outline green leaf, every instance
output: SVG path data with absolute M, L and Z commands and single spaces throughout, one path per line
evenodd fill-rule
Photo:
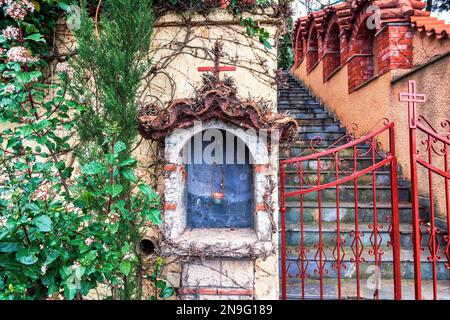
M 46 42 L 42 34 L 38 33 L 33 33 L 35 34 L 32 34 L 24 38 L 26 40 L 30 40 L 38 42 L 46 43 Z
M 156 283 L 156 287 L 160 289 L 164 289 L 166 286 L 166 282 L 163 280 L 157 280 Z
M 42 232 L 48 232 L 52 230 L 52 222 L 50 218 L 46 215 L 42 215 L 37 218 L 36 217 L 33 221 L 38 230 Z
M 126 149 L 126 147 L 125 143 L 124 143 L 120 141 L 119 141 L 114 144 L 114 154 L 118 154 Z
M 166 287 L 161 291 L 160 296 L 162 298 L 168 298 L 172 296 L 175 292 L 174 288 L 170 287 Z
M 36 251 L 32 249 L 25 248 L 20 250 L 16 253 L 16 259 L 23 264 L 27 265 L 31 265 L 37 262 L 38 260 L 38 258 L 36 256 Z
M 71 6 L 66 3 L 62 2 L 59 2 L 58 5 L 62 10 L 67 12 L 71 10 Z
M 64 289 L 64 295 L 67 300 L 73 300 L 75 297 L 77 290 L 75 286 L 71 285 L 66 285 Z
M 127 159 L 120 163 L 120 165 L 121 167 L 126 166 L 132 166 L 136 164 L 137 162 L 138 161 L 134 158 L 131 157 Z
M 10 253 L 17 252 L 20 248 L 24 247 L 23 246 L 21 242 L 0 242 L 0 253 Z
M 149 199 L 150 200 L 156 199 L 158 196 L 153 190 L 150 186 L 142 184 L 141 183 L 138 187 Z
M 122 185 L 116 184 L 108 186 L 105 189 L 105 191 L 113 197 L 113 198 L 120 194 L 123 190 L 123 189 Z
M 124 275 L 128 276 L 131 270 L 131 265 L 130 261 L 122 261 L 119 266 L 120 270 Z
M 47 253 L 46 254 L 46 261 L 45 259 L 44 265 L 48 265 L 52 263 L 52 262 L 56 260 L 59 255 L 59 252 L 55 250 L 51 250 Z
M 159 225 L 162 223 L 161 212 L 158 208 L 150 208 L 149 210 L 145 212 L 145 213 L 150 221 L 152 221 L 154 224 Z
M 39 31 L 33 24 L 25 22 L 22 21 L 21 23 L 25 28 L 26 32 L 29 33 L 39 32 Z
M 92 162 L 87 164 L 82 167 L 82 173 L 86 174 L 87 175 L 94 175 L 102 173 L 105 169 L 105 167 L 100 163 L 96 161 L 94 161 Z
M 128 180 L 132 182 L 136 182 L 137 180 L 136 175 L 135 177 L 134 170 L 131 168 L 127 168 L 122 171 L 123 176 Z

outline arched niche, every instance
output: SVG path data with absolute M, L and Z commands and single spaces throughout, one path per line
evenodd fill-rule
M 191 127 L 174 131 L 165 138 L 165 155 L 169 163 L 170 170 L 166 170 L 164 182 L 165 187 L 164 196 L 166 204 L 164 219 L 165 238 L 170 242 L 173 253 L 180 255 L 187 254 L 194 247 L 198 250 L 203 250 L 203 254 L 236 257 L 241 257 L 267 254 L 272 248 L 272 219 L 271 214 L 263 205 L 268 195 L 271 199 L 270 182 L 272 171 L 270 164 L 268 147 L 269 143 L 264 135 L 254 130 L 244 130 L 236 126 L 215 119 L 206 122 L 195 124 Z M 252 195 L 246 206 L 248 220 L 241 220 L 242 224 L 193 224 L 189 216 L 192 211 L 192 200 L 199 200 L 189 198 L 190 184 L 195 168 L 185 161 L 193 156 L 189 152 L 196 137 L 202 137 L 205 132 L 215 131 L 235 138 L 236 143 L 244 146 L 244 160 L 242 173 L 247 174 L 246 183 L 251 183 L 242 188 L 247 195 Z M 204 206 L 215 201 L 210 191 L 202 190 Z M 211 177 L 210 171 L 213 167 L 207 164 L 204 168 L 207 177 Z M 233 186 L 229 185 L 225 190 L 225 194 L 232 191 Z M 229 174 L 230 179 L 236 178 L 237 171 Z M 209 184 L 202 178 L 203 190 Z M 228 215 L 238 215 L 242 213 L 228 211 Z M 219 209 L 215 214 L 221 214 Z M 205 150 L 201 142 L 201 149 Z M 237 205 L 231 207 L 236 210 Z

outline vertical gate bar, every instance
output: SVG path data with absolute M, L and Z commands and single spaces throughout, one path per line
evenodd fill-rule
M 281 215 L 281 243 L 282 251 L 281 255 L 282 273 L 282 300 L 286 300 L 287 293 L 286 273 L 287 272 L 286 267 L 286 228 L 285 215 L 286 211 L 285 202 L 285 170 L 284 165 L 285 164 L 281 163 L 280 172 L 281 204 L 281 209 L 280 207 Z
M 319 244 L 318 248 L 319 252 L 319 266 L 320 288 L 320 298 L 322 301 L 323 297 L 323 264 L 322 266 L 323 261 L 322 248 L 323 248 L 322 229 L 322 195 L 321 190 L 318 190 L 318 197 L 319 213 L 318 217 L 319 221 Z M 319 186 L 320 184 L 321 172 L 321 162 L 319 157 L 317 160 L 317 165 L 318 180 L 317 185 Z
M 449 271 L 449 283 L 450 281 L 450 192 L 449 179 L 448 179 L 444 177 L 445 181 L 446 206 L 447 226 L 447 241 L 445 249 L 446 254 L 447 258 L 447 267 Z M 444 160 L 445 172 L 450 172 L 449 167 L 449 159 L 448 155 L 449 153 L 448 146 L 445 142 L 444 145 Z
M 392 235 L 393 239 L 391 239 L 393 250 L 394 272 L 394 298 L 397 300 L 401 300 L 401 275 L 400 252 L 400 235 L 399 224 L 398 187 L 398 177 L 397 170 L 398 170 L 395 145 L 395 128 L 393 123 L 389 130 L 389 140 L 391 161 L 390 166 L 391 192 L 391 201 L 392 215 L 391 219 L 392 227 Z
M 429 196 L 430 208 L 430 230 L 429 235 L 431 242 L 431 244 L 429 240 L 430 247 L 429 247 L 431 255 L 432 262 L 433 284 L 433 299 L 437 301 L 437 264 L 436 266 L 437 260 L 436 254 L 437 248 L 436 240 L 435 215 L 434 199 L 433 186 L 433 170 L 428 169 Z M 432 149 L 431 142 L 432 144 L 432 139 L 430 135 L 428 135 L 428 163 L 432 166 Z
M 410 122 L 409 136 L 410 148 L 410 159 L 411 181 L 412 205 L 412 216 L 413 238 L 414 271 L 414 276 L 415 296 L 416 300 L 422 300 L 421 270 L 420 243 L 421 238 L 420 234 L 419 215 L 419 206 L 418 199 L 419 201 L 418 186 L 418 175 L 416 135 L 417 135 L 415 126 L 411 125 L 411 120 Z
M 301 280 L 301 288 L 302 300 L 306 299 L 305 298 L 305 281 L 306 275 L 305 264 L 305 260 L 304 262 L 305 257 L 304 234 L 304 195 L 300 193 L 300 246 L 301 266 L 301 270 L 300 274 Z M 300 190 L 303 190 L 303 163 L 299 161 L 298 165 L 299 169 L 299 176 Z
M 341 297 L 341 253 L 340 224 L 340 191 L 339 184 L 337 184 L 336 187 L 336 230 L 337 234 L 336 243 L 336 253 L 337 258 L 336 265 L 337 272 L 338 288 L 338 298 L 340 301 Z M 338 152 L 336 152 L 335 157 L 336 179 L 336 181 L 339 181 L 339 171 Z
M 359 242 L 359 222 L 358 187 L 358 179 L 356 176 L 354 179 L 354 195 L 355 217 L 355 243 L 356 247 L 355 252 L 356 273 L 357 289 L 357 300 L 360 300 L 360 265 Z M 357 172 L 357 149 L 355 144 L 353 147 L 354 172 Z
M 372 183 L 373 205 L 373 226 L 372 231 L 373 241 L 372 246 L 373 244 L 373 251 L 375 263 L 376 273 L 376 288 L 374 293 L 374 297 L 377 301 L 379 298 L 379 266 L 380 262 L 379 261 L 381 257 L 379 254 L 378 231 L 378 222 L 377 199 L 377 192 L 376 175 L 376 171 L 372 169 Z M 372 165 L 376 165 L 375 159 L 375 155 L 376 141 L 374 136 L 372 141 L 371 154 Z

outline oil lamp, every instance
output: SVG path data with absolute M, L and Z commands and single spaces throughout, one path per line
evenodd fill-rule
M 224 181 L 223 168 L 221 163 L 220 165 L 220 190 L 218 190 L 214 191 L 214 171 L 216 164 L 214 160 L 212 167 L 212 175 L 211 180 L 212 178 L 211 187 L 211 196 L 215 204 L 220 205 L 224 203 Z

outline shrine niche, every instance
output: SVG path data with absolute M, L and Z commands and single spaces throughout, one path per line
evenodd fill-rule
M 165 141 L 165 196 L 164 228 L 167 248 L 177 255 L 191 255 L 194 248 L 207 256 L 242 257 L 253 257 L 266 255 L 274 249 L 272 239 L 275 227 L 271 211 L 273 204 L 270 187 L 273 183 L 273 149 L 278 150 L 278 142 L 286 143 L 292 141 L 297 131 L 297 122 L 286 116 L 271 112 L 262 102 L 250 99 L 242 100 L 238 97 L 233 78 L 226 76 L 220 79 L 220 71 L 235 71 L 234 67 L 218 65 L 223 54 L 221 42 L 216 42 L 213 49 L 214 59 L 214 67 L 199 67 L 198 71 L 212 71 L 203 75 L 202 83 L 193 98 L 179 99 L 172 101 L 167 108 L 161 108 L 156 105 L 145 106 L 139 112 L 137 118 L 138 127 L 142 136 L 147 139 Z M 209 143 L 216 143 L 214 152 L 206 152 L 213 158 L 208 161 L 202 158 L 197 163 L 191 163 L 196 154 L 203 155 Z M 195 139 L 201 139 L 200 149 L 194 150 Z M 222 160 L 230 158 L 228 153 L 234 153 L 229 162 Z M 205 135 L 217 137 L 205 139 Z

